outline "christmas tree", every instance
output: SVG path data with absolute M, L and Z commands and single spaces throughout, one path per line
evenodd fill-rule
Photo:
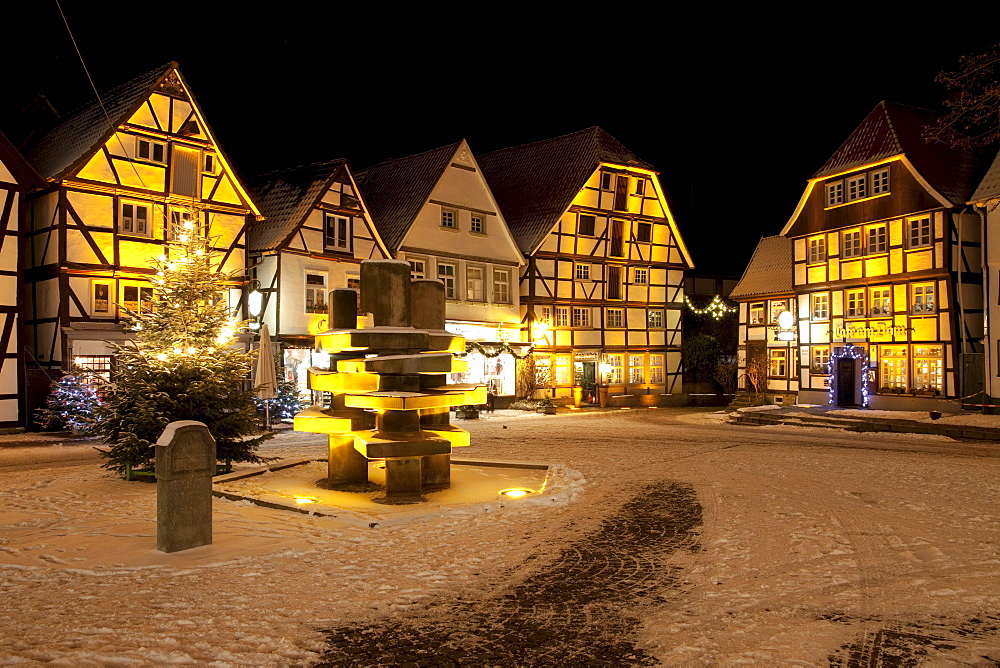
M 52 390 L 47 400 L 47 407 L 37 410 L 37 422 L 45 428 L 68 429 L 85 433 L 93 427 L 96 421 L 95 412 L 101 403 L 99 396 L 92 388 L 83 383 L 80 377 L 75 375 L 67 375 L 52 384 Z
M 232 277 L 220 271 L 210 247 L 210 239 L 195 227 L 200 214 L 194 210 L 188 215 L 176 216 L 166 254 L 153 262 L 155 273 L 152 288 L 143 288 L 135 309 L 121 307 L 124 329 L 132 334 L 131 340 L 116 346 L 117 368 L 113 383 L 99 412 L 95 430 L 110 446 L 103 467 L 123 474 L 131 469 L 151 467 L 154 457 L 154 444 L 170 421 L 194 420 L 206 423 L 217 443 L 217 458 L 222 461 L 263 462 L 256 452 L 258 444 L 273 434 L 258 434 L 256 410 L 249 376 L 254 354 L 234 347 L 238 324 L 226 298 Z

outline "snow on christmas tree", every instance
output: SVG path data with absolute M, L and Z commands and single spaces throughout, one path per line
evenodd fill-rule
M 194 420 L 206 423 L 216 441 L 219 461 L 262 462 L 256 451 L 259 444 L 274 434 L 258 434 L 256 410 L 249 376 L 254 354 L 234 347 L 238 324 L 226 298 L 232 277 L 220 271 L 210 247 L 210 239 L 198 231 L 196 224 L 202 214 L 196 210 L 175 218 L 166 254 L 154 261 L 153 288 L 143 288 L 137 310 L 120 307 L 124 326 L 133 339 L 115 347 L 117 367 L 113 383 L 98 414 L 97 432 L 111 447 L 105 452 L 104 468 L 126 474 L 131 469 L 152 467 L 155 443 L 168 423 L 179 420 Z
M 101 403 L 98 393 L 85 383 L 78 375 L 66 375 L 53 383 L 46 407 L 37 411 L 37 420 L 40 425 L 46 428 L 71 429 L 76 432 L 87 433 L 96 423 L 95 412 Z

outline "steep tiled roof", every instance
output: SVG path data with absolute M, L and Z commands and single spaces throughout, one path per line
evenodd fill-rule
M 101 102 L 94 100 L 65 115 L 56 126 L 26 147 L 24 155 L 40 174 L 47 179 L 59 179 L 95 151 L 111 137 L 115 129 L 130 118 L 149 95 L 153 87 L 177 67 L 177 63 L 171 62 L 119 86 L 101 96 Z
M 250 196 L 258 206 L 265 219 L 251 223 L 248 243 L 251 251 L 271 250 L 282 246 L 295 231 L 330 186 L 331 182 L 346 161 L 342 158 L 330 161 L 300 166 L 265 174 L 250 180 Z
M 750 261 L 740 281 L 729 296 L 735 300 L 742 298 L 775 294 L 785 294 L 793 292 L 792 257 L 792 241 L 784 236 L 763 237 L 759 242 Z
M 970 200 L 976 202 L 1000 199 L 1000 154 L 998 154 L 984 176 Z
M 367 205 L 377 230 L 389 250 L 394 253 L 402 242 L 406 233 L 460 146 L 461 142 L 453 144 L 412 156 L 386 161 L 355 174 L 360 193 Z
M 813 177 L 818 178 L 843 172 L 903 153 L 931 186 L 954 204 L 963 204 L 970 196 L 983 167 L 979 152 L 956 148 L 940 142 L 927 143 L 922 137 L 923 129 L 937 118 L 937 113 L 916 107 L 884 101 L 880 102 Z
M 45 187 L 45 182 L 22 156 L 4 134 L 0 132 L 0 160 L 11 172 L 17 180 L 18 184 L 24 187 Z
M 551 139 L 495 151 L 478 158 L 478 162 L 496 199 L 512 233 L 523 253 L 531 253 L 567 209 L 591 175 L 602 162 L 651 168 L 602 128 L 597 126 Z

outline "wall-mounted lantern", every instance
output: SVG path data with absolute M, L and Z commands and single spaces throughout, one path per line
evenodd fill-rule
M 797 333 L 795 327 L 795 316 L 789 311 L 786 310 L 779 313 L 777 319 L 777 325 L 773 327 L 776 331 L 775 336 L 776 340 L 783 341 L 792 341 L 796 339 Z

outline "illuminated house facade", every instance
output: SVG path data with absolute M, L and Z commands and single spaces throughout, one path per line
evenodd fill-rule
M 474 345 L 467 356 L 469 372 L 458 381 L 484 384 L 503 402 L 516 394 L 516 361 L 511 352 L 524 355 L 529 345 L 521 340 L 520 309 L 517 281 L 523 259 L 479 165 L 465 140 L 424 153 L 381 163 L 358 173 L 358 185 L 381 237 L 393 258 L 409 262 L 412 278 L 436 278 L 445 284 L 446 328 Z
M 260 320 L 267 323 L 271 334 L 282 347 L 286 379 L 297 383 L 301 392 L 307 391 L 307 369 L 311 366 L 327 367 L 329 359 L 315 359 L 323 354 L 314 351 L 314 335 L 328 329 L 328 293 L 335 288 L 359 289 L 360 262 L 365 259 L 386 259 L 389 254 L 375 229 L 346 160 L 339 159 L 265 174 L 251 182 L 251 195 L 265 218 L 250 223 L 249 242 L 250 274 L 263 298 Z
M 684 271 L 693 266 L 670 211 L 656 172 L 601 128 L 595 127 L 568 135 L 481 155 L 480 163 L 526 262 L 520 281 L 522 323 L 528 340 L 535 342 L 536 362 L 554 395 L 570 397 L 573 386 L 607 382 L 614 403 L 639 403 L 638 395 L 648 395 L 644 402 L 659 403 L 662 395 L 681 392 L 681 318 Z
M 259 215 L 220 149 L 176 63 L 170 63 L 117 87 L 97 100 L 63 116 L 59 123 L 30 142 L 23 153 L 47 184 L 30 196 L 25 249 L 26 346 L 32 355 L 27 387 L 29 402 L 40 403 L 48 391 L 48 374 L 59 369 L 69 372 L 87 371 L 108 378 L 113 353 L 106 341 L 123 341 L 126 337 L 119 324 L 119 308 L 146 309 L 153 295 L 151 260 L 166 253 L 166 242 L 171 234 L 208 234 L 225 271 L 244 272 L 246 261 L 246 217 Z M 237 280 L 230 291 L 230 304 L 239 305 L 243 288 Z
M 741 301 L 742 365 L 761 358 L 767 367 L 769 391 L 800 402 L 893 409 L 954 409 L 961 404 L 949 401 L 973 392 L 977 372 L 962 373 L 963 363 L 975 368 L 982 354 L 983 314 L 979 219 L 966 204 L 981 170 L 973 156 L 941 144 L 926 144 L 921 137 L 922 128 L 934 119 L 930 111 L 883 102 L 879 104 L 812 178 L 780 236 L 787 240 L 786 261 L 791 271 L 791 292 L 756 293 L 753 284 L 759 271 L 752 262 L 732 297 Z M 787 299 L 794 323 L 794 346 L 775 343 L 781 329 L 771 322 Z M 764 238 L 757 252 L 769 256 L 779 244 Z M 766 344 L 761 345 L 760 319 L 764 319 Z
M 20 245 L 22 237 L 23 217 L 26 205 L 25 194 L 45 184 L 4 135 L 0 133 L 0 352 L 0 427 L 12 427 L 23 425 L 25 413 L 23 386 L 23 357 L 21 341 L 22 315 L 18 297 L 22 291 L 20 264 Z
M 984 388 L 987 400 L 980 402 L 977 396 L 974 403 L 1000 404 L 1000 298 L 1000 215 L 1000 155 L 998 155 L 979 184 L 971 199 L 980 218 L 983 241 L 984 301 L 988 310 L 986 316 L 987 328 L 983 349 Z

